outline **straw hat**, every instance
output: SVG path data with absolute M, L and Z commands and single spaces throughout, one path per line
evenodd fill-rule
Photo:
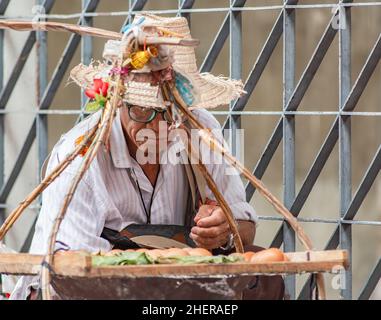
M 198 70 L 194 48 L 189 46 L 178 46 L 169 46 L 167 54 L 174 71 L 187 79 L 193 92 L 195 98 L 190 105 L 193 108 L 214 108 L 221 105 L 225 105 L 236 99 L 244 93 L 242 81 L 235 80 L 220 76 L 215 76 L 209 73 L 200 73 Z M 161 95 L 160 87 L 149 82 L 136 81 L 134 74 L 144 72 L 149 73 L 152 69 L 149 64 L 141 70 L 134 70 L 130 76 L 125 78 L 125 83 L 126 89 L 124 99 L 127 103 L 146 107 L 165 108 L 167 107 Z M 140 21 L 144 21 L 138 26 L 146 30 L 153 29 L 157 27 L 167 30 L 175 34 L 179 34 L 185 38 L 191 38 L 190 30 L 187 19 L 183 17 L 162 17 L 150 14 L 139 14 L 135 16 L 133 25 Z M 111 68 L 105 64 L 101 63 L 97 65 L 94 63 L 89 66 L 81 64 L 77 66 L 71 71 L 70 76 L 77 84 L 84 88 L 90 88 L 94 78 L 107 78 Z M 118 45 L 116 40 L 111 40 L 106 44 L 103 56 L 106 57 L 111 50 Z

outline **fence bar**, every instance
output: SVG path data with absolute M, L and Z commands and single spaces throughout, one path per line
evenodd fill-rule
M 201 13 L 223 13 L 231 11 L 236 12 L 238 11 L 243 12 L 277 11 L 285 9 L 291 10 L 316 9 L 333 9 L 337 8 L 338 4 L 333 3 L 331 4 L 298 5 L 279 5 L 257 6 L 235 7 L 231 8 L 227 7 L 205 8 L 185 9 L 181 10 L 183 14 Z M 162 10 L 136 10 L 128 12 L 129 11 L 111 11 L 91 13 L 86 13 L 84 17 L 104 17 L 127 16 L 130 14 L 143 13 L 148 13 L 160 15 L 169 15 L 177 13 L 178 9 L 164 9 Z M 75 13 L 71 14 L 48 14 L 44 17 L 51 20 L 65 20 L 78 18 L 82 16 L 80 13 Z M 355 7 L 359 8 L 372 7 L 377 7 L 381 6 L 381 2 L 361 2 L 363 3 L 340 4 L 344 7 Z M 33 18 L 30 16 L 10 16 L 0 15 L 0 19 L 16 19 L 27 20 Z
M 5 153 L 4 146 L 4 114 L 1 114 L 0 117 L 0 185 L 3 185 L 4 181 L 4 166 L 5 156 L 4 151 Z M 0 30 L 0 91 L 1 93 L 3 88 L 4 82 L 4 30 Z M 0 14 L 3 15 L 8 7 L 10 0 L 2 0 L 0 3 Z M 2 224 L 5 219 L 5 210 L 0 209 L 0 223 Z
M 201 72 L 210 72 L 229 34 L 230 20 L 230 15 L 231 9 L 226 15 L 222 24 L 209 50 L 200 68 Z M 238 7 L 242 7 L 246 4 L 246 0 L 234 0 L 232 4 L 231 3 L 231 8 Z
M 297 221 L 305 223 L 319 223 L 334 224 L 338 224 L 340 223 L 345 224 L 360 225 L 364 225 L 381 226 L 381 221 L 374 221 L 358 220 L 354 220 L 332 219 L 326 219 L 317 217 L 305 218 L 299 217 L 298 216 Z M 279 216 L 273 216 L 269 215 L 263 216 L 261 215 L 257 217 L 261 220 L 278 221 L 285 221 L 285 219 Z
M 31 147 L 36 136 L 36 118 L 35 118 L 30 129 L 27 134 L 27 137 L 23 145 L 17 158 L 10 174 L 0 190 L 0 203 L 6 202 L 8 196 L 17 178 L 19 173 L 21 170 L 26 158 L 29 153 Z
M 295 116 L 283 116 L 283 199 L 285 207 L 290 209 L 295 197 Z M 295 11 L 290 11 L 284 8 L 283 13 L 283 108 L 286 109 L 288 101 L 294 89 L 295 75 Z M 284 252 L 294 252 L 296 248 L 295 245 L 295 233 L 288 222 L 283 222 Z M 290 275 L 285 277 L 285 285 L 286 293 L 290 299 L 295 299 L 295 275 Z
M 296 198 L 295 203 L 296 208 L 292 208 L 294 213 L 298 210 L 300 211 L 326 162 L 338 139 L 338 126 L 339 122 L 337 116 L 324 142 L 306 178 L 303 183 L 302 187 Z M 363 92 L 381 57 L 381 33 L 357 79 L 342 109 L 350 110 L 352 111 L 356 107 L 355 100 L 357 102 L 362 93 Z M 273 245 L 280 246 L 282 234 L 280 229 L 273 241 Z M 352 95 L 359 97 L 353 99 Z
M 142 10 L 147 2 L 147 0 L 129 0 L 129 7 L 128 16 L 123 24 L 121 28 L 121 31 L 127 24 L 131 23 L 135 13 L 137 13 Z
M 378 63 L 381 57 L 381 32 L 380 34 L 360 73 L 356 80 L 344 105 L 342 110 L 354 110 L 361 95 L 364 90 Z M 332 235 L 328 242 L 326 246 L 326 250 L 336 248 L 339 242 L 339 234 L 340 236 L 339 228 L 337 228 Z M 338 123 L 338 118 L 336 118 L 335 123 Z M 304 295 L 305 291 L 303 288 L 302 292 Z M 352 212 L 353 217 L 356 215 Z M 306 282 L 305 288 L 308 286 Z M 313 166 L 317 165 L 314 162 Z M 349 208 L 351 207 L 349 204 Z
M 188 21 L 189 26 L 191 29 L 191 21 L 190 16 L 191 18 L 191 13 L 187 12 L 183 12 L 183 10 L 188 10 L 192 8 L 194 4 L 195 0 L 178 0 L 179 6 L 178 12 L 177 15 L 180 16 L 185 17 Z
M 242 111 L 245 107 L 263 72 L 278 42 L 283 32 L 283 19 L 284 13 L 283 9 L 277 18 L 267 39 L 245 83 L 244 89 L 247 93 L 235 101 L 233 106 L 232 111 Z M 299 0 L 288 0 L 287 3 L 291 4 L 296 4 Z M 228 119 L 223 126 L 223 130 L 227 127 Z M 293 12 L 291 10 L 287 12 Z
M 343 218 L 340 219 L 341 224 L 366 224 L 370 225 L 373 223 L 371 222 L 352 221 L 374 182 L 378 174 L 381 169 L 381 146 L 380 146 L 367 170 L 365 175 L 352 199 L 350 204 Z M 325 247 L 325 250 L 331 250 L 336 249 L 339 244 L 340 232 L 340 227 L 338 226 L 333 233 Z M 309 296 L 309 281 L 307 281 L 300 293 L 299 299 L 304 299 Z M 377 222 L 373 222 L 376 225 L 380 224 Z
M 361 291 L 360 296 L 359 294 L 358 300 L 368 300 L 376 287 L 381 277 L 381 260 L 380 258 L 377 264 L 371 274 L 367 282 Z
M 71 36 L 62 56 L 54 72 L 51 80 L 47 86 L 39 106 L 39 110 L 44 110 L 49 108 L 51 104 L 56 92 L 69 65 L 81 40 L 81 36 L 74 34 Z M 88 12 L 95 11 L 99 3 L 99 0 L 86 0 L 83 4 L 83 12 Z M 7 189 L 2 189 L 0 193 L 0 199 L 7 198 L 12 188 L 16 178 L 9 177 L 7 184 Z M 36 220 L 35 220 L 31 229 L 30 229 L 22 247 L 22 250 L 28 250 L 33 236 Z M 35 138 L 30 130 L 24 144 L 23 148 L 30 148 Z M 17 160 L 12 172 L 19 172 L 21 169 L 25 160 L 24 156 L 17 159 Z M 82 24 L 84 19 L 79 19 L 77 23 Z M 82 114 L 80 112 L 79 118 L 80 120 Z M 81 50 L 81 60 L 83 57 Z M 45 159 L 47 155 L 47 150 L 46 155 L 43 159 Z M 91 55 L 91 52 L 87 53 Z M 81 96 L 81 102 L 83 101 Z M 36 120 L 35 120 L 33 124 L 34 125 Z
M 93 41 L 91 36 L 82 36 L 81 45 L 81 63 L 88 65 L 91 63 L 92 54 L 93 50 Z M 85 90 L 81 89 L 81 108 L 80 121 L 84 120 L 85 114 L 84 116 L 85 110 L 85 106 L 88 100 L 86 94 L 85 96 L 84 91 Z M 92 27 L 93 25 L 93 18 L 91 17 L 83 17 L 82 24 L 83 25 Z M 86 7 L 89 3 L 89 0 L 82 0 L 82 12 L 84 12 L 86 8 Z
M 12 92 L 27 60 L 32 49 L 36 41 L 36 32 L 32 30 L 29 34 L 27 39 L 23 47 L 16 63 L 6 84 L 2 89 L 0 96 L 0 109 L 4 109 L 6 106 Z M 49 13 L 53 6 L 55 0 L 45 0 L 42 6 L 45 8 L 45 12 Z
M 36 99 L 37 105 L 40 105 L 42 97 L 47 86 L 48 78 L 48 64 L 47 41 L 48 33 L 43 31 L 36 31 L 36 45 L 37 67 L 37 84 Z M 48 154 L 48 119 L 47 115 L 39 114 L 35 117 L 36 121 L 37 151 L 38 169 L 36 176 L 36 181 L 39 182 L 40 180 L 40 174 L 44 161 Z M 38 0 L 35 2 L 39 5 L 43 5 L 43 0 Z M 38 198 L 38 202 L 41 203 L 43 198 L 41 196 Z M 41 18 L 38 20 L 43 21 Z
M 245 83 L 244 89 L 247 93 L 236 100 L 233 104 L 231 111 L 240 111 L 244 109 L 265 68 L 283 32 L 283 10 L 278 17 L 262 49 Z M 228 126 L 228 118 L 222 127 L 225 130 Z
M 230 73 L 230 77 L 234 79 L 241 79 L 242 75 L 242 16 L 241 12 L 237 11 L 238 12 L 230 12 L 229 16 L 230 18 L 229 22 L 230 28 L 229 27 L 230 39 L 230 60 L 229 68 Z M 234 116 L 230 114 L 228 117 L 230 131 L 229 138 L 229 143 L 233 155 L 239 158 L 241 155 L 241 147 L 240 143 L 237 138 L 238 137 L 237 130 L 241 129 L 241 124 L 240 117 Z M 234 0 L 230 0 L 231 7 L 234 5 Z M 229 109 L 231 111 L 233 107 L 233 103 L 231 103 Z
M 36 34 L 36 44 L 37 48 L 36 52 L 37 58 L 37 66 L 38 70 L 37 75 L 37 105 L 39 105 L 42 97 L 46 88 L 48 80 L 48 63 L 47 42 L 48 32 L 38 31 Z M 47 156 L 48 152 L 48 130 L 47 115 L 40 114 L 35 118 L 37 119 L 36 126 L 36 131 L 38 143 L 38 166 L 37 181 L 39 181 L 39 171 L 40 173 L 44 161 Z M 37 3 L 42 6 L 43 0 L 38 0 Z M 38 200 L 41 201 L 41 198 Z
M 352 195 L 352 175 L 351 152 L 351 117 L 339 116 L 339 178 L 340 200 L 340 217 L 343 218 L 351 201 Z M 343 108 L 351 89 L 351 21 L 350 8 L 340 7 L 339 22 L 339 102 L 340 108 Z M 340 224 L 340 248 L 348 251 L 349 266 L 345 273 L 345 277 L 344 286 L 341 290 L 341 294 L 342 298 L 348 300 L 352 299 L 352 226 L 349 224 Z
M 53 99 L 66 70 L 72 58 L 79 43 L 80 39 L 80 35 L 72 35 L 57 66 L 41 100 L 39 109 L 48 109 Z M 11 173 L 0 192 L 0 202 L 5 202 L 23 165 L 27 155 L 33 143 L 36 136 L 36 118 L 35 118 L 28 133 L 25 141 Z M 99 0 L 90 0 L 89 4 L 86 10 L 95 10 Z M 81 24 L 81 21 L 77 22 Z
M 286 108 L 283 110 L 290 111 L 295 111 L 299 105 L 319 67 L 323 59 L 337 32 L 337 30 L 332 27 L 332 23 L 338 13 L 334 13 L 327 26 L 310 60 L 292 94 L 292 96 L 288 102 Z M 281 118 L 277 124 L 275 129 L 262 155 L 255 168 L 253 173 L 260 179 L 264 173 L 274 154 L 279 144 L 283 137 L 283 118 Z M 247 199 L 251 199 L 255 191 L 254 187 L 248 184 L 246 188 L 246 195 Z

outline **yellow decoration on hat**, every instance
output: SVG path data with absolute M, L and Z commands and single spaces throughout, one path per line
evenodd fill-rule
M 158 55 L 158 51 L 156 47 L 152 46 L 151 46 L 146 49 L 148 50 L 139 51 L 132 53 L 130 57 L 131 57 L 131 65 L 136 69 L 142 69 L 147 63 L 151 57 L 157 57 Z

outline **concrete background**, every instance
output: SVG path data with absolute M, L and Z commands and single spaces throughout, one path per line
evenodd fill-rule
M 6 140 L 5 179 L 9 173 L 18 154 L 34 116 L 33 112 L 36 107 L 36 50 L 29 58 L 7 107 L 12 113 L 6 115 Z M 330 48 L 299 108 L 304 111 L 334 111 L 338 109 L 338 35 Z M 298 191 L 333 121 L 335 116 L 296 116 L 296 178 Z M 317 217 L 335 219 L 339 217 L 338 160 L 338 145 L 334 150 L 300 214 L 303 217 Z M 353 193 L 355 192 L 369 164 L 381 142 L 381 117 L 352 117 L 352 135 Z M 381 254 L 381 227 L 359 226 L 353 225 L 353 297 L 356 298 Z M 296 83 L 309 60 L 331 16 L 331 9 L 299 9 L 296 14 Z M 381 7 L 352 8 L 352 82 L 355 80 L 381 29 Z M 245 110 L 266 111 L 280 111 L 282 107 L 282 39 L 271 58 Z M 242 78 L 245 80 L 263 45 L 279 11 L 243 12 L 243 47 Z M 279 116 L 248 116 L 242 120 L 242 126 L 245 130 L 245 165 L 251 169 L 256 164 L 278 120 Z M 192 17 L 192 35 L 202 41 L 197 50 L 197 59 L 200 65 L 226 13 L 211 13 L 195 13 Z M 13 208 L 38 182 L 37 150 L 35 144 L 8 200 L 9 207 Z M 379 64 L 355 111 L 380 111 L 381 101 L 381 72 Z M 381 179 L 379 175 L 355 219 L 380 221 L 380 205 Z M 5 31 L 5 77 L 6 81 L 28 33 Z M 282 148 L 280 145 L 262 181 L 282 200 Z M 51 109 L 78 109 L 80 104 L 80 90 L 73 84 L 67 86 L 64 80 L 54 99 Z M 20 248 L 36 215 L 36 210 L 28 210 L 7 236 L 7 243 L 15 249 Z M 49 151 L 61 135 L 74 125 L 76 116 L 51 115 L 49 119 Z M 49 74 L 50 78 L 70 35 L 59 33 L 48 33 Z M 318 250 L 324 247 L 335 227 L 330 224 L 302 223 Z M 257 231 L 256 244 L 268 247 L 281 222 L 261 221 Z M 29 0 L 11 1 L 6 16 L 30 15 L 33 1 Z M 57 0 L 52 13 L 60 14 L 80 12 L 81 0 Z M 227 41 L 211 73 L 229 75 L 229 41 Z M 99 17 L 94 19 L 94 26 L 118 31 L 125 17 Z M 97 12 L 128 10 L 128 0 L 102 0 Z M 259 215 L 276 215 L 275 211 L 256 193 L 251 201 Z M 177 0 L 150 0 L 144 9 L 177 9 Z M 196 0 L 194 8 L 227 7 L 228 0 Z M 101 59 L 104 40 L 94 39 L 94 59 Z M 338 291 L 331 288 L 332 276 L 326 276 L 326 283 L 330 298 L 335 299 L 339 297 Z M 248 1 L 247 6 L 281 4 L 282 1 Z M 80 50 L 78 50 L 70 66 L 80 63 Z M 381 299 L 381 288 L 380 283 L 372 298 Z M 299 286 L 306 277 L 301 275 L 296 279 Z M 315 3 L 332 3 L 332 1 L 315 0 Z M 225 118 L 219 115 L 218 119 L 222 122 Z M 300 1 L 302 5 L 312 1 Z M 67 20 L 69 24 L 77 20 Z M 228 110 L 224 107 L 217 110 Z

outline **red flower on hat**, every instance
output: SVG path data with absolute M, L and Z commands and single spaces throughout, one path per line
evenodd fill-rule
M 93 87 L 94 88 L 85 90 L 85 92 L 86 96 L 92 99 L 95 99 L 97 94 L 98 94 L 104 97 L 107 97 L 108 87 L 109 89 L 109 83 L 107 82 L 105 82 L 101 79 L 94 79 L 93 83 Z
M 85 90 L 85 93 L 87 97 L 89 97 L 92 101 L 86 104 L 86 111 L 93 112 L 98 110 L 104 107 L 106 103 L 108 94 L 109 84 L 108 82 L 104 82 L 103 80 L 98 78 L 93 80 L 93 87 L 90 89 Z

